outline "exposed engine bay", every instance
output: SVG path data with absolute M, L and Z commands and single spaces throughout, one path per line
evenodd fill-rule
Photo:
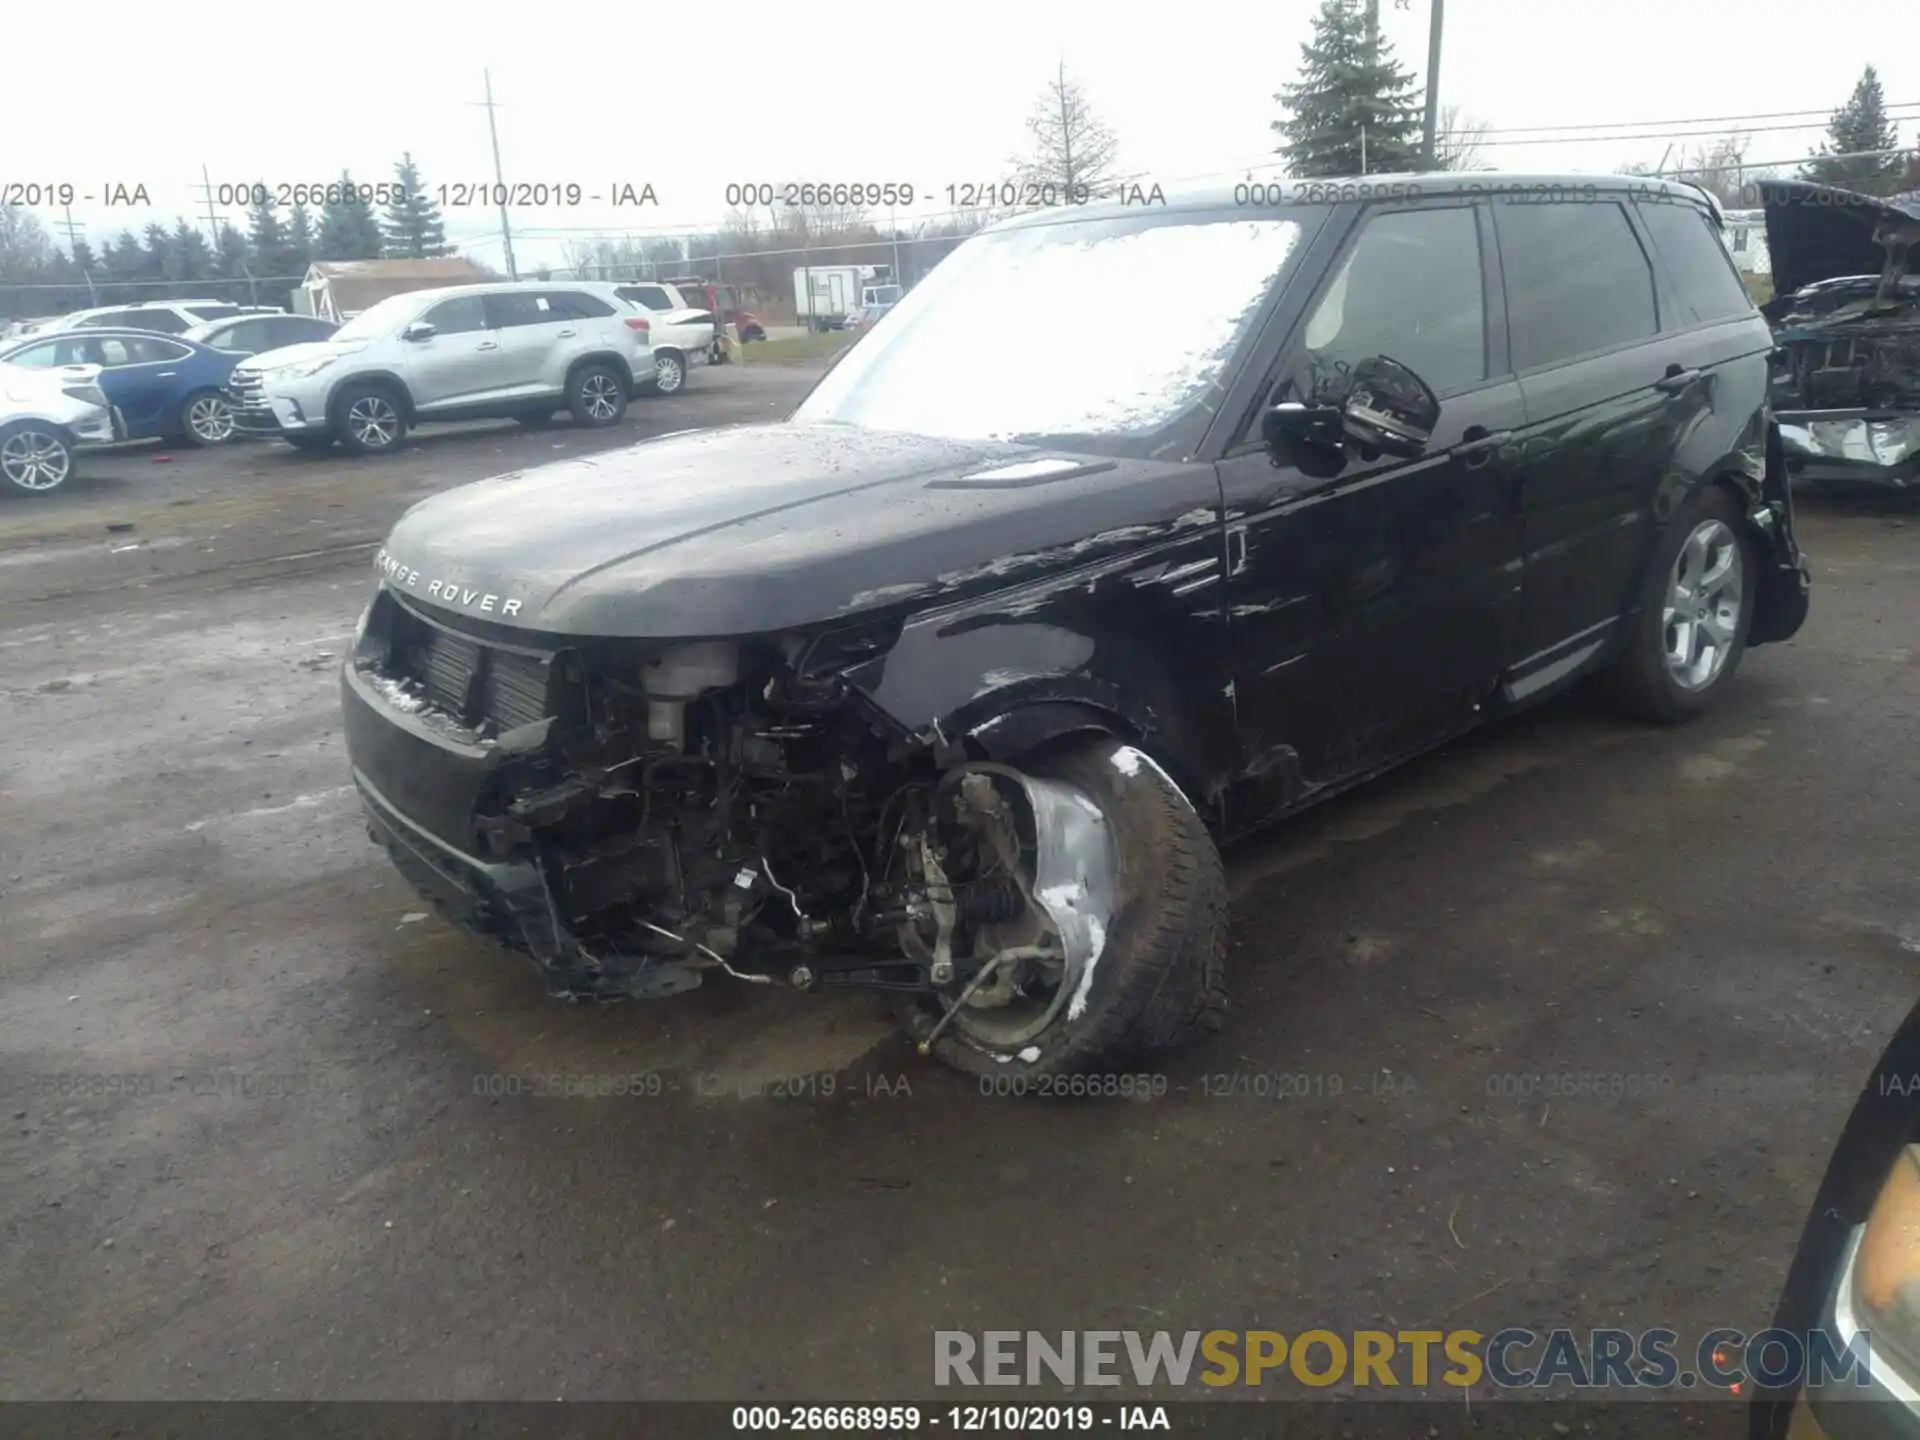
M 1095 957 L 1112 902 L 1097 810 L 1065 788 L 905 732 L 845 681 L 843 673 L 886 641 L 854 635 L 529 651 L 490 646 L 430 624 L 390 597 L 381 597 L 353 665 L 389 709 L 476 761 L 463 849 L 494 868 L 516 867 L 531 883 L 479 907 L 477 927 L 532 956 L 556 994 L 579 998 L 659 998 L 695 987 L 710 969 L 747 981 L 809 990 L 844 985 L 947 998 L 969 1014 L 1042 1028 Z
M 1805 479 L 1856 480 L 1905 486 L 1920 478 L 1920 275 L 1911 274 L 1911 250 L 1920 237 L 1920 204 L 1862 196 L 1802 182 L 1768 182 L 1762 187 L 1778 294 L 1764 309 L 1777 341 L 1770 401 L 1778 415 L 1788 472 Z

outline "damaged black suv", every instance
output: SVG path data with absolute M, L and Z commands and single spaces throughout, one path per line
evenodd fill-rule
M 1793 635 L 1806 614 L 1808 586 L 1767 401 L 1769 330 L 1740 287 L 1704 196 L 1656 181 L 1478 176 L 1259 187 L 1022 216 L 967 241 L 837 362 L 787 421 L 682 434 L 469 485 L 418 504 L 393 528 L 342 684 L 350 757 L 375 838 L 443 912 L 531 957 L 558 996 L 648 998 L 687 990 L 711 973 L 803 991 L 850 985 L 890 991 L 920 1049 L 983 1075 L 1040 1076 L 1104 1069 L 1219 1026 L 1224 1013 L 1225 897 L 1218 842 L 1313 803 L 1490 718 L 1597 674 L 1637 712 L 1668 723 L 1697 714 L 1727 688 L 1745 647 Z M 1070 314 L 1071 338 L 1011 345 L 996 314 Z M 1124 302 L 1173 278 L 1180 298 L 1149 313 Z

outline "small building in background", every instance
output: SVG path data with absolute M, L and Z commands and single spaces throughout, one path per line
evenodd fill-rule
M 1724 236 L 1735 265 L 1741 272 L 1761 276 L 1771 276 L 1764 209 L 1730 210 L 1724 212 Z
M 313 262 L 300 288 L 291 292 L 293 312 L 343 323 L 383 299 L 417 290 L 482 282 L 496 277 L 464 257 L 452 256 L 435 258 Z

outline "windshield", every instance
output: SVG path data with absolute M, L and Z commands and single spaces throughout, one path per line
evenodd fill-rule
M 422 301 L 418 292 L 389 297 L 375 304 L 341 326 L 330 338 L 338 340 L 356 340 L 376 338 L 386 333 L 408 316 Z
M 891 304 L 898 301 L 902 292 L 899 286 L 890 285 L 871 288 L 867 293 L 868 302 L 874 304 Z
M 1201 409 L 1209 412 L 1266 296 L 1301 244 L 1302 220 L 1213 212 L 1046 223 L 993 232 L 971 239 L 942 262 L 822 379 L 793 418 L 962 439 L 1072 443 L 1129 454 L 1164 448 L 1146 442 Z M 1030 326 L 1053 328 L 1072 337 L 1065 343 L 1009 343 L 1010 336 Z M 1152 305 L 1173 275 L 1183 277 L 1178 305 Z

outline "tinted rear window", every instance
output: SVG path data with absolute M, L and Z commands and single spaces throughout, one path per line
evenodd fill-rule
M 1615 202 L 1549 204 L 1499 203 L 1495 207 L 1508 304 L 1513 369 L 1524 371 L 1656 335 L 1657 327 L 1653 271 L 1622 206 Z
M 1754 307 L 1709 219 L 1695 207 L 1681 203 L 1641 203 L 1638 207 L 1675 288 L 1683 322 L 1706 323 L 1751 313 Z

